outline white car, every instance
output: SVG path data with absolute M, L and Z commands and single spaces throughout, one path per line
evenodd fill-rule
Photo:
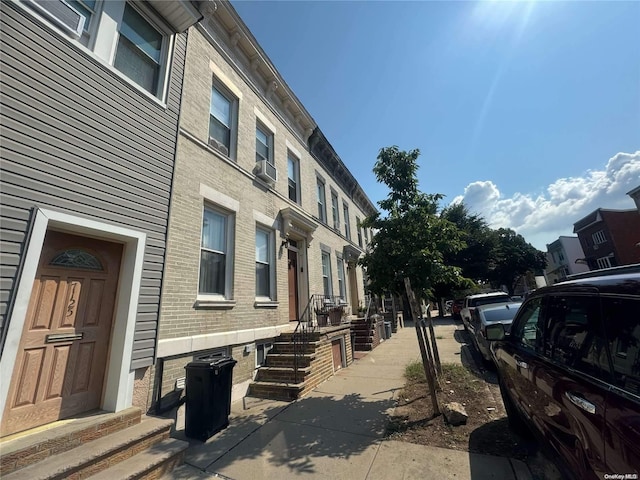
M 467 296 L 465 299 L 464 304 L 460 312 L 465 329 L 468 328 L 471 320 L 473 311 L 477 306 L 490 304 L 508 302 L 512 300 L 507 293 L 501 291 L 499 292 L 495 292 L 478 294 Z

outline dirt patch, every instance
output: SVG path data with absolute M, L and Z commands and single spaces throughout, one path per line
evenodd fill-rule
M 447 424 L 444 415 L 433 417 L 433 408 L 426 381 L 413 377 L 409 379 L 398 400 L 398 404 L 387 430 L 388 437 L 413 443 L 495 455 L 512 457 L 526 460 L 531 453 L 530 442 L 516 435 L 509 429 L 499 392 L 492 392 L 490 386 L 481 378 L 474 375 L 461 365 L 445 364 L 440 382 L 442 386 L 438 396 L 440 406 L 452 402 L 457 402 L 463 405 L 469 417 L 465 425 L 453 426 Z
M 468 415 L 468 419 L 466 425 L 454 426 L 447 424 L 444 415 L 434 417 L 432 403 L 421 362 L 417 361 L 407 367 L 407 382 L 404 389 L 400 392 L 396 409 L 387 428 L 387 438 L 412 443 L 484 454 L 509 457 L 521 460 L 528 465 L 534 479 L 547 480 L 561 479 L 561 475 L 541 450 L 534 438 L 524 438 L 512 432 L 509 427 L 497 382 L 496 373 L 484 365 L 475 352 L 476 365 L 443 364 L 443 372 L 439 382 L 441 388 L 437 395 L 440 406 L 450 402 L 457 402 L 463 405 Z

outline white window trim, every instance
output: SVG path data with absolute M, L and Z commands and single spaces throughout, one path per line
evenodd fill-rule
M 593 233 L 592 236 L 593 244 L 595 245 L 599 245 L 607 242 L 607 240 L 603 230 L 599 230 L 599 231 Z
M 233 308 L 237 302 L 233 299 L 233 291 L 235 244 L 235 218 L 239 210 L 239 201 L 232 198 L 204 184 L 200 184 L 200 192 L 203 202 L 202 216 L 204 213 L 204 208 L 208 207 L 214 210 L 228 215 L 232 219 L 227 224 L 227 263 L 225 267 L 225 296 L 220 295 L 200 294 L 199 289 L 200 267 L 200 257 L 202 233 L 202 219 L 200 223 L 200 233 L 198 247 L 198 266 L 196 290 L 196 307 L 222 308 Z
M 321 271 L 322 279 L 323 295 L 328 295 L 333 296 L 333 289 L 331 261 L 331 256 L 330 252 L 326 250 L 321 248 Z M 328 287 L 329 293 L 327 294 L 324 290 L 324 277 L 325 279 L 324 270 L 324 258 L 328 258 Z
M 235 305 L 235 301 L 233 301 L 233 284 L 235 221 L 235 213 L 221 208 L 217 205 L 210 202 L 204 202 L 202 210 L 202 219 L 206 208 L 226 217 L 226 240 L 227 250 L 225 253 L 225 294 L 200 293 L 200 278 L 202 242 L 202 220 L 200 230 L 200 239 L 198 251 L 199 262 L 198 267 L 197 297 L 196 306 L 201 307 L 231 307 Z
M 287 140 L 287 198 L 291 201 L 299 205 L 301 204 L 301 196 L 300 173 L 300 158 L 293 149 L 289 147 L 289 143 Z M 296 200 L 289 198 L 288 185 L 289 178 L 288 173 L 288 165 L 289 159 L 292 159 L 294 164 L 294 180 L 296 184 Z
M 256 130 L 259 130 L 263 132 L 267 138 L 267 149 L 268 157 L 266 158 L 267 162 L 275 167 L 275 151 L 274 153 L 275 147 L 274 148 L 275 140 L 275 132 L 266 125 L 257 117 L 256 126 Z M 256 150 L 256 156 L 259 154 Z M 258 161 L 257 157 L 255 161 Z
M 334 189 L 330 187 L 331 201 L 331 208 L 332 216 L 333 228 L 339 232 L 341 227 L 341 223 L 340 218 L 341 218 L 340 207 L 340 202 L 338 194 Z M 335 216 L 334 213 L 334 206 L 335 208 Z M 336 203 L 334 204 L 334 198 Z
M 256 342 L 255 347 L 255 354 L 254 358 L 255 366 L 256 369 L 263 365 L 258 363 L 258 353 L 260 346 L 262 346 L 265 360 L 266 360 L 266 356 L 271 349 L 273 348 L 274 340 L 270 340 L 272 341 L 266 341 Z M 267 350 L 266 348 L 268 344 L 271 347 Z
M 256 232 L 260 230 L 268 234 L 269 249 L 268 253 L 269 259 L 269 291 L 270 293 L 268 297 L 262 296 L 258 296 L 256 291 L 256 301 L 254 305 L 256 307 L 274 308 L 273 307 L 278 307 L 276 295 L 276 266 L 275 243 L 276 236 L 274 229 L 267 225 L 256 222 Z M 254 259 L 254 276 L 255 274 L 255 265 L 258 261 Z
M 606 257 L 602 257 L 597 259 L 597 264 L 599 268 L 599 269 L 610 268 L 612 267 L 610 260 L 611 257 L 607 256 Z
M 322 217 L 319 212 L 321 211 L 317 210 L 318 218 L 323 224 L 328 224 L 327 212 L 326 195 L 326 183 L 319 175 L 316 179 L 316 205 L 318 210 L 320 203 L 320 199 L 318 193 L 321 184 L 322 186 L 323 195 L 322 210 Z
M 273 257 L 271 260 L 273 267 L 271 274 L 273 277 L 271 287 L 272 293 L 275 288 L 276 290 L 272 295 L 273 301 L 271 298 L 267 299 L 261 297 L 257 297 L 253 307 L 258 308 L 276 308 L 280 305 L 276 298 L 277 292 L 276 279 L 275 277 L 276 273 L 275 242 L 275 231 L 280 230 L 280 222 L 276 219 L 274 219 L 258 211 L 253 210 L 253 218 L 256 224 L 262 225 L 264 230 L 270 230 L 273 234 L 273 239 L 269 238 L 274 242 L 272 249 Z
M 67 41 L 101 64 L 120 79 L 163 108 L 167 108 L 167 100 L 170 81 L 171 60 L 175 43 L 175 34 L 160 17 L 139 2 L 132 2 L 132 4 L 143 16 L 147 20 L 165 36 L 162 53 L 162 66 L 157 94 L 152 94 L 113 66 L 117 46 L 118 34 L 118 28 L 123 16 L 125 0 L 121 2 L 103 1 L 96 8 L 95 19 L 91 28 L 89 46 L 85 46 L 79 39 L 75 39 L 49 19 L 20 2 L 13 2 L 22 10 L 42 22 Z M 105 12 L 115 13 L 115 17 L 107 16 Z
M 345 228 L 345 237 L 349 240 L 351 240 L 351 231 L 350 212 L 349 205 L 345 202 L 344 201 L 342 205 L 343 207 L 344 226 Z
M 236 160 L 238 135 L 238 124 L 239 106 L 240 98 L 230 89 L 226 83 L 222 82 L 220 78 L 214 75 L 211 84 L 209 106 L 209 115 L 208 120 L 212 116 L 211 112 L 212 92 L 214 88 L 224 97 L 230 102 L 230 137 L 227 157 L 234 160 Z M 211 137 L 211 133 L 209 129 L 207 129 L 207 145 L 209 145 L 209 140 Z M 219 152 L 217 149 L 215 150 L 223 156 L 223 152 Z

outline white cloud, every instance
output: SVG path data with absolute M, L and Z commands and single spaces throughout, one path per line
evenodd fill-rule
M 603 170 L 589 170 L 581 177 L 572 177 L 558 179 L 546 188 L 546 193 L 538 196 L 518 192 L 508 199 L 501 195 L 498 186 L 490 181 L 479 181 L 469 184 L 465 189 L 464 194 L 455 198 L 452 203 L 464 201 L 470 211 L 482 215 L 492 228 L 504 227 L 513 229 L 524 236 L 528 241 L 541 250 L 546 250 L 546 244 L 551 242 L 561 235 L 572 235 L 573 224 L 580 219 L 597 208 L 631 209 L 636 206 L 626 192 L 640 185 L 640 150 L 633 153 L 619 153 L 610 159 Z

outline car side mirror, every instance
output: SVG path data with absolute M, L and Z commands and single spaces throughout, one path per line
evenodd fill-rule
M 506 336 L 503 324 L 497 323 L 499 324 L 487 325 L 485 331 L 486 335 L 486 339 L 490 341 L 496 341 L 503 340 Z

